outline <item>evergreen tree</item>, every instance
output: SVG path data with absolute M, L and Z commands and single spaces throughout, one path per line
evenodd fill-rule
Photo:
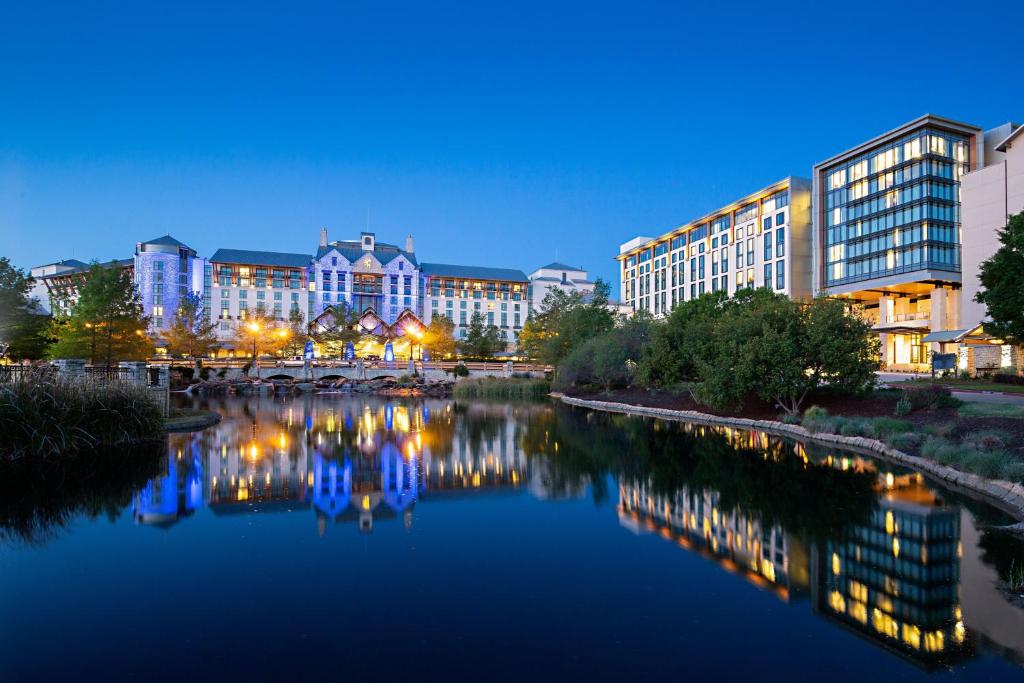
M 93 262 L 69 315 L 55 320 L 51 328 L 55 343 L 47 350 L 50 358 L 88 358 L 92 364 L 100 362 L 110 366 L 121 360 L 143 360 L 153 352 L 153 343 L 146 333 L 150 319 L 144 315 L 141 303 L 129 273 L 113 264 L 106 266 Z
M 980 273 L 981 291 L 974 297 L 977 302 L 985 304 L 991 322 L 985 324 L 985 331 L 1016 345 L 1024 344 L 1024 212 L 1010 216 L 1006 227 L 998 233 L 1002 245 L 991 258 L 982 263 Z
M 461 351 L 463 355 L 476 358 L 491 358 L 504 344 L 503 333 L 495 325 L 486 325 L 482 314 L 478 310 L 472 314 L 465 341 L 461 344 Z

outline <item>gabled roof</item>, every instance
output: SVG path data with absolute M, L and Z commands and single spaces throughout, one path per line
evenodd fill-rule
M 40 276 L 36 279 L 42 279 L 59 278 L 86 272 L 90 270 L 92 264 L 79 261 L 73 259 L 60 262 L 61 265 L 68 265 L 75 264 L 69 270 L 65 270 L 50 274 Z M 98 262 L 98 265 L 105 268 L 113 267 L 124 268 L 134 266 L 134 259 L 131 258 L 127 259 L 113 260 L 102 262 Z
M 57 262 L 45 264 L 37 267 L 42 268 L 42 267 L 61 266 L 73 268 L 77 268 L 88 267 L 87 263 L 77 259 L 66 259 Z
M 468 279 L 491 280 L 499 280 L 517 282 L 528 282 L 528 278 L 521 270 L 515 269 L 430 263 L 423 263 L 420 268 L 424 275 L 433 276 L 442 276 Z
M 418 264 L 415 255 L 399 248 L 395 245 L 375 241 L 375 247 L 373 251 L 363 250 L 360 242 L 354 241 L 337 241 L 318 248 L 315 258 L 318 260 L 332 250 L 336 250 L 352 264 L 370 252 L 381 264 L 385 265 L 400 255 L 405 257 L 413 266 Z
M 312 258 L 310 254 L 302 254 L 278 252 L 242 250 L 238 249 L 218 249 L 210 259 L 210 263 L 246 264 L 298 268 L 304 268 L 310 265 Z
M 167 235 L 150 240 L 142 242 L 142 244 L 148 244 L 168 246 L 184 247 L 188 246 L 168 234 Z

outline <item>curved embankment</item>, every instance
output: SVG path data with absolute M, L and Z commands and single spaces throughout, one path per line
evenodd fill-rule
M 211 411 L 207 411 L 200 414 L 193 414 L 176 417 L 171 417 L 164 420 L 164 430 L 167 432 L 189 432 L 198 431 L 214 425 L 221 421 L 221 414 Z
M 924 458 L 907 454 L 874 439 L 823 433 L 813 433 L 801 426 L 777 421 L 722 417 L 693 411 L 654 408 L 614 402 L 589 400 L 553 393 L 552 396 L 567 404 L 602 411 L 652 417 L 693 423 L 762 431 L 801 440 L 838 446 L 844 449 L 896 462 L 941 481 L 947 486 L 981 499 L 1008 513 L 1020 521 L 1024 521 L 1024 485 L 989 479 L 960 471 Z

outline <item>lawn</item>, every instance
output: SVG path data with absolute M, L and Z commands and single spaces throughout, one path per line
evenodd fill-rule
M 1020 405 L 1004 403 L 995 403 L 965 402 L 958 410 L 960 417 L 995 417 L 1024 418 L 1024 405 Z
M 1024 385 L 1019 385 L 998 383 L 983 379 L 974 379 L 944 378 L 935 380 L 923 378 L 891 383 L 895 386 L 924 386 L 935 383 L 941 384 L 948 387 L 952 390 L 983 391 L 989 391 L 1024 394 Z

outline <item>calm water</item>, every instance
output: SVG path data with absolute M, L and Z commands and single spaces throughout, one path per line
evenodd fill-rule
M 712 431 L 545 404 L 466 404 L 438 400 L 311 397 L 210 400 L 225 421 L 204 433 L 171 436 L 165 451 L 139 458 L 141 470 L 95 480 L 52 482 L 29 493 L 32 502 L 4 500 L 0 549 L 0 679 L 264 680 L 321 676 L 332 681 L 364 676 L 422 679 L 789 680 L 1024 680 L 1024 611 L 1003 600 L 995 584 L 1024 559 L 1018 543 L 983 528 L 1004 519 L 989 508 L 933 487 L 919 476 L 856 456 L 813 450 L 748 432 Z

